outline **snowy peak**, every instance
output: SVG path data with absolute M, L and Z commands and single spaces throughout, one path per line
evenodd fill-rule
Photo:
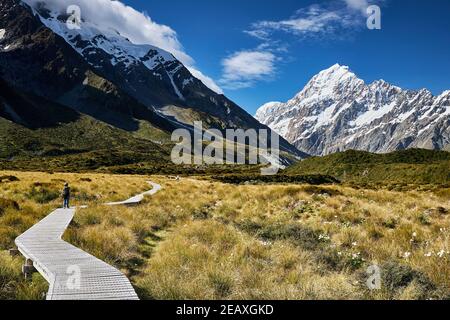
M 159 48 L 149 45 L 141 45 L 133 44 L 130 40 L 123 36 L 116 30 L 106 27 L 93 21 L 82 20 L 79 29 L 70 29 L 67 25 L 67 14 L 63 11 L 52 11 L 46 7 L 45 2 L 24 1 L 29 3 L 44 24 L 58 35 L 62 37 L 78 52 L 87 59 L 90 64 L 95 66 L 94 59 L 89 58 L 94 55 L 96 50 L 101 50 L 110 57 L 109 62 L 114 66 L 121 63 L 127 67 L 133 64 L 137 64 L 145 60 L 148 67 L 153 70 L 157 64 L 162 63 L 175 61 L 173 55 Z M 150 63 L 148 57 L 149 55 L 153 56 Z
M 284 106 L 285 105 L 281 102 L 268 102 L 259 108 L 256 115 L 256 118 L 263 118 L 268 117 L 276 112 L 279 108 Z
M 373 82 L 369 85 L 369 87 L 372 91 L 376 91 L 383 92 L 389 91 L 393 89 L 397 91 L 402 91 L 402 89 L 398 87 L 394 86 L 382 79 L 381 80 L 377 80 Z
M 337 97 L 343 97 L 349 93 L 359 90 L 360 87 L 364 85 L 364 81 L 358 78 L 354 73 L 350 71 L 349 67 L 336 64 L 331 67 L 322 71 L 311 79 L 302 91 L 297 94 L 289 103 L 298 105 L 300 101 L 307 101 L 307 103 L 313 103 L 319 101 L 334 99 Z
M 347 66 L 343 66 L 336 64 L 328 69 L 324 70 L 314 77 L 312 79 L 306 87 L 314 87 L 315 89 L 322 88 L 335 88 L 345 83 L 354 82 L 352 83 L 363 81 L 358 79 L 355 74 L 351 72 Z
M 379 80 L 367 85 L 345 66 L 336 64 L 313 77 L 303 90 L 287 103 L 271 103 L 263 105 L 256 113 L 256 118 L 276 131 L 301 150 L 313 155 L 321 155 L 349 149 L 356 149 L 374 152 L 387 152 L 412 147 L 440 149 L 450 144 L 450 91 L 446 91 L 436 98 L 431 92 L 425 89 L 418 91 L 404 90 L 383 80 Z
M 327 69 L 322 71 L 316 76 L 311 80 L 315 83 L 318 83 L 326 85 L 335 85 L 346 80 L 353 79 L 357 78 L 355 74 L 351 72 L 348 66 L 343 66 L 336 64 L 331 67 Z
M 39 17 L 43 24 L 65 40 L 74 50 L 80 54 L 93 69 L 104 77 L 118 79 L 126 92 L 150 107 L 159 107 L 177 101 L 186 101 L 184 90 L 201 87 L 201 81 L 194 78 L 190 72 L 170 53 L 152 45 L 132 43 L 129 39 L 113 28 L 98 21 L 89 20 L 83 17 L 78 28 L 68 27 L 66 9 L 64 5 L 58 6 L 54 3 L 31 0 L 22 0 L 31 7 L 35 15 Z M 169 93 L 151 97 L 148 93 L 151 90 Z

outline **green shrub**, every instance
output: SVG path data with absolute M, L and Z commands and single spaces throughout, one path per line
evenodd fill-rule
M 219 272 L 210 272 L 208 275 L 209 282 L 210 282 L 213 289 L 214 289 L 215 297 L 218 299 L 222 299 L 226 298 L 230 293 L 231 295 L 233 284 L 233 279 L 232 279 L 228 276 Z
M 26 195 L 28 198 L 40 204 L 46 204 L 51 202 L 59 198 L 61 194 L 57 191 L 51 190 L 45 187 L 44 187 L 33 185 L 31 189 Z
M 279 183 L 308 184 L 315 185 L 328 184 L 332 184 L 339 183 L 339 180 L 331 176 L 325 175 L 319 175 L 315 174 L 307 175 L 281 175 L 265 176 L 258 174 L 251 175 L 247 174 L 240 174 L 236 175 L 230 174 L 231 175 L 216 176 L 212 176 L 213 179 L 224 183 L 233 184 L 274 184 Z
M 422 225 L 427 226 L 431 225 L 430 214 L 429 212 L 424 212 L 420 214 L 419 213 L 418 220 Z
M 304 226 L 297 224 L 273 224 L 264 226 L 250 221 L 245 221 L 238 224 L 237 227 L 266 241 L 287 240 L 307 250 L 314 250 L 318 248 L 322 242 L 320 238 L 320 234 L 317 232 Z
M 343 255 L 339 253 L 336 249 L 328 247 L 326 247 L 319 251 L 318 252 L 318 261 L 326 266 L 330 269 L 336 271 L 342 271 L 346 266 L 346 262 Z
M 386 228 L 391 229 L 395 229 L 398 225 L 398 219 L 394 218 L 390 218 L 384 221 L 383 221 L 382 225 Z

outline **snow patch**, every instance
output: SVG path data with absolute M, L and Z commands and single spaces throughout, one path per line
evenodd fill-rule
M 287 118 L 283 120 L 275 125 L 271 125 L 270 128 L 283 137 L 286 137 L 289 132 L 290 124 L 292 119 L 291 118 Z
M 123 36 L 117 31 L 89 21 L 83 21 L 81 29 L 76 29 L 72 30 L 68 29 L 66 23 L 58 19 L 58 13 L 52 11 L 47 19 L 40 16 L 41 21 L 49 28 L 62 37 L 82 56 L 92 55 L 95 54 L 95 50 L 101 50 L 111 56 L 110 63 L 114 66 L 122 62 L 127 68 L 134 64 L 142 62 L 147 68 L 152 70 L 163 63 L 177 61 L 171 53 L 151 45 L 140 45 L 132 43 L 130 40 Z M 77 45 L 79 40 L 89 43 L 81 48 Z M 151 52 L 155 53 L 150 60 L 147 55 Z
M 373 109 L 366 112 L 359 116 L 356 120 L 351 123 L 359 127 L 370 124 L 376 120 L 381 118 L 393 111 L 394 107 L 395 107 L 397 102 L 396 101 L 389 104 L 381 106 L 379 109 Z
M 284 105 L 282 102 L 268 102 L 259 108 L 256 113 L 254 117 L 259 121 L 265 124 L 267 124 L 265 121 L 273 114 L 277 113 L 278 109 Z
M 186 79 L 184 79 L 182 84 L 182 88 L 185 89 L 185 87 L 193 83 L 194 83 L 194 78 L 190 77 L 192 78 Z
M 398 116 L 399 123 L 400 122 L 404 122 L 406 120 L 416 112 L 416 110 L 414 109 L 411 110 Z
M 2 40 L 4 38 L 6 31 L 5 29 L 0 29 L 0 40 Z
M 185 98 L 184 97 L 175 83 L 173 78 L 173 74 L 172 74 L 168 72 L 167 73 L 167 74 L 170 80 L 174 90 L 176 94 L 181 100 L 185 100 Z

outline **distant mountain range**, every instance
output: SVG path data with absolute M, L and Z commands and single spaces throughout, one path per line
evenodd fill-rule
M 60 155 L 96 151 L 102 148 L 120 148 L 128 151 L 138 145 L 145 145 L 149 153 L 153 147 L 157 154 L 165 156 L 159 160 L 167 164 L 169 151 L 160 152 L 165 143 L 170 143 L 170 134 L 176 128 L 191 128 L 194 121 L 204 121 L 204 127 L 224 130 L 229 128 L 260 129 L 268 128 L 223 95 L 214 92 L 193 76 L 187 68 L 170 53 L 151 45 L 135 45 L 117 31 L 102 27 L 101 21 L 82 20 L 81 29 L 70 30 L 66 25 L 67 15 L 65 11 L 57 12 L 50 10 L 45 1 L 0 0 L 0 77 L 2 88 L 0 92 L 0 158 L 13 159 L 20 156 Z M 281 138 L 282 150 L 290 156 L 301 157 L 307 156 Z M 55 128 L 64 139 L 54 136 Z M 142 150 L 138 147 L 137 152 L 141 161 Z M 97 132 L 95 137 L 89 132 Z
M 115 30 L 103 27 L 101 22 L 83 19 L 81 29 L 70 30 L 66 25 L 67 13 L 50 10 L 45 1 L 0 0 L 0 160 L 13 160 L 19 157 L 54 156 L 71 156 L 93 152 L 103 165 L 111 164 L 106 155 L 114 153 L 119 165 L 122 160 L 127 164 L 146 160 L 168 164 L 171 148 L 170 133 L 177 128 L 192 128 L 193 121 L 203 121 L 204 128 L 265 129 L 271 128 L 282 136 L 281 147 L 284 160 L 302 159 L 312 155 L 323 155 L 353 149 L 381 153 L 410 148 L 450 149 L 450 90 L 435 98 L 428 90 L 414 91 L 404 90 L 380 80 L 367 85 L 346 67 L 336 65 L 316 75 L 299 94 L 287 103 L 269 103 L 257 110 L 256 119 L 226 97 L 211 90 L 199 80 L 178 60 L 170 53 L 154 46 L 134 44 Z
M 450 148 L 450 91 L 446 91 L 437 97 L 425 89 L 418 91 L 405 90 L 381 80 L 367 84 L 350 71 L 348 67 L 337 64 L 313 77 L 303 90 L 287 103 L 273 102 L 264 105 L 256 112 L 256 119 L 270 127 L 302 151 L 312 155 L 324 155 L 352 149 L 379 153 L 383 153 L 412 148 L 418 148 L 438 150 Z

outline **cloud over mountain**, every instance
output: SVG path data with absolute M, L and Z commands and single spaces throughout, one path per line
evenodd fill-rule
M 273 53 L 259 50 L 255 50 L 253 51 L 240 51 L 233 54 L 223 60 L 222 63 L 224 70 L 223 76 L 220 82 L 225 88 L 233 89 L 237 89 L 250 87 L 257 81 L 263 80 L 272 77 L 275 71 L 275 67 L 274 64 L 277 58 Z
M 237 51 L 223 60 L 223 74 L 221 82 L 224 86 L 230 89 L 237 89 L 251 87 L 257 82 L 269 79 L 277 71 L 277 61 L 286 60 L 281 57 L 287 53 L 289 38 L 304 40 L 309 39 L 322 39 L 326 37 L 340 40 L 346 38 L 348 34 L 363 29 L 367 16 L 366 10 L 370 4 L 380 3 L 380 0 L 359 0 L 337 0 L 317 4 L 313 4 L 296 10 L 291 16 L 281 20 L 265 20 L 252 23 L 245 33 L 261 41 L 260 45 L 255 49 Z
M 186 53 L 178 38 L 175 30 L 168 26 L 153 21 L 149 15 L 138 11 L 120 1 L 102 0 L 44 0 L 46 7 L 54 11 L 65 12 L 69 6 L 76 5 L 80 7 L 82 20 L 96 21 L 102 28 L 115 30 L 135 44 L 149 44 L 165 50 L 171 53 L 191 70 L 193 74 L 201 80 L 206 85 L 218 93 L 222 93 L 220 87 L 210 78 L 205 75 L 195 68 L 195 61 L 190 55 Z M 24 2 L 36 8 L 43 0 L 24 0 Z

